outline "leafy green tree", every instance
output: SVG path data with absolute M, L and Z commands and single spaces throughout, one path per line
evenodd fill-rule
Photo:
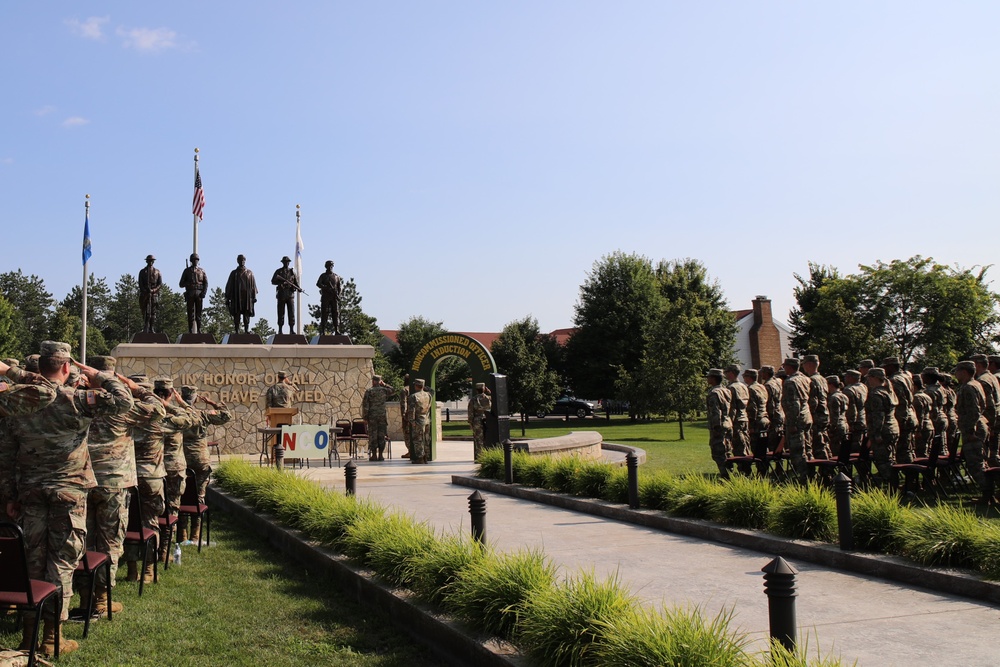
M 90 273 L 88 279 L 87 302 L 88 340 L 90 336 L 90 329 L 94 328 L 103 330 L 106 326 L 110 306 L 112 299 L 112 294 L 105 278 L 99 278 Z M 82 291 L 79 285 L 75 285 L 60 304 L 64 308 L 70 313 L 82 314 Z
M 161 288 L 160 294 L 158 322 L 159 331 L 167 335 L 168 339 L 173 343 L 182 334 L 187 332 L 187 325 L 186 304 L 183 294 L 164 284 Z
M 266 341 L 270 336 L 275 334 L 276 332 L 266 318 L 260 317 L 250 331 L 260 336 L 262 340 Z
M 103 332 L 105 340 L 112 349 L 118 344 L 130 342 L 135 334 L 142 331 L 143 319 L 138 300 L 138 284 L 136 278 L 131 273 L 122 274 L 116 283 L 109 303 L 107 316 Z
M 10 357 L 21 358 L 18 354 L 18 340 L 16 339 L 15 332 L 17 326 L 16 313 L 13 305 L 2 296 L 0 296 L 0 358 L 5 358 Z
M 522 436 L 525 435 L 526 423 L 530 414 L 550 411 L 560 391 L 560 382 L 557 373 L 549 368 L 542 336 L 536 319 L 530 316 L 506 325 L 490 348 L 499 371 L 507 376 L 508 406 L 511 412 L 521 413 Z
M 27 276 L 19 270 L 0 274 L 0 293 L 15 309 L 15 317 L 12 338 L 14 342 L 14 356 L 22 359 L 31 354 L 37 353 L 41 342 L 47 338 L 49 327 L 49 318 L 54 305 L 51 293 L 46 290 L 42 279 L 35 275 Z
M 661 261 L 657 266 L 656 277 L 661 296 L 666 303 L 665 310 L 658 313 L 658 318 L 683 317 L 689 327 L 703 332 L 704 338 L 694 342 L 697 348 L 706 340 L 709 347 L 708 365 L 696 370 L 699 374 L 711 366 L 723 366 L 735 362 L 734 353 L 737 324 L 729 308 L 720 285 L 708 275 L 706 267 L 697 260 L 689 258 L 683 260 Z
M 203 332 L 212 334 L 217 341 L 221 341 L 224 336 L 235 331 L 233 327 L 233 320 L 226 306 L 224 290 L 218 286 L 209 290 L 207 302 L 203 304 L 202 319 Z M 185 325 L 186 323 L 186 309 L 185 311 Z
M 577 329 L 566 345 L 566 372 L 576 395 L 592 398 L 607 398 L 614 393 L 620 368 L 629 374 L 638 367 L 643 356 L 645 344 L 644 333 L 658 308 L 661 297 L 650 260 L 643 256 L 616 251 L 596 261 L 580 290 L 580 298 L 575 308 L 574 323 Z
M 388 355 L 389 360 L 400 376 L 408 373 L 417 354 L 423 346 L 437 336 L 448 333 L 441 322 L 433 322 L 422 317 L 415 316 L 400 324 L 396 347 Z M 436 400 L 441 401 L 456 400 L 468 394 L 470 373 L 466 362 L 450 357 L 442 360 L 436 370 Z M 424 378 L 429 384 L 432 378 Z

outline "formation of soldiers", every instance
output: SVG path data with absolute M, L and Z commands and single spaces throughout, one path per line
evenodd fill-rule
M 426 391 L 424 379 L 415 379 L 412 384 L 412 390 L 405 386 L 401 392 L 383 382 L 382 376 L 374 375 L 372 379 L 372 386 L 367 389 L 362 399 L 362 416 L 366 425 L 369 444 L 369 460 L 374 461 L 384 461 L 384 448 L 388 439 L 386 405 L 389 400 L 400 393 L 400 407 L 405 441 L 408 451 L 403 456 L 415 464 L 424 464 L 428 462 L 430 443 L 430 412 L 435 404 L 430 391 Z M 406 375 L 403 382 L 409 379 Z
M 770 366 L 742 371 L 738 366 L 709 370 L 707 402 L 711 454 L 722 476 L 727 477 L 734 462 L 743 473 L 749 473 L 754 460 L 760 462 L 768 455 L 788 451 L 793 476 L 803 484 L 810 478 L 808 461 L 816 459 L 848 460 L 853 453 L 874 464 L 875 472 L 860 470 L 870 481 L 894 488 L 898 482 L 892 465 L 957 454 L 960 441 L 962 458 L 984 501 L 992 500 L 994 491 L 987 469 L 1000 467 L 1000 355 L 974 354 L 969 360 L 960 362 L 948 373 L 930 366 L 915 375 L 907 371 L 896 356 L 883 359 L 880 367 L 868 358 L 841 376 L 819 374 L 820 360 L 816 355 L 785 359 L 779 371 Z
M 165 514 L 177 516 L 187 469 L 194 470 L 199 502 L 203 502 L 211 470 L 208 456 L 207 425 L 227 423 L 233 416 L 226 407 L 197 395 L 197 388 L 185 386 L 179 393 L 168 378 L 151 379 L 140 375 L 126 377 L 116 373 L 114 357 L 92 357 L 86 365 L 73 360 L 66 343 L 44 341 L 36 361 L 30 358 L 22 368 L 15 360 L 0 361 L 0 502 L 7 519 L 19 522 L 24 532 L 29 577 L 50 582 L 62 590 L 62 621 L 70 616 L 74 571 L 86 549 L 109 554 L 112 564 L 111 583 L 114 587 L 118 562 L 124 558 L 128 568 L 127 581 L 153 580 L 153 563 L 141 574 L 137 572 L 141 553 L 123 553 L 132 487 L 136 489 L 143 524 L 158 534 L 157 556 L 165 561 L 167 534 L 160 534 L 157 519 Z M 58 637 L 62 654 L 77 650 L 77 642 L 63 639 L 53 611 L 47 611 L 42 618 L 43 633 L 41 651 L 51 657 Z M 106 614 L 109 603 L 101 571 L 93 601 L 88 587 L 82 588 L 77 614 Z M 38 633 L 38 618 L 24 613 L 21 650 L 27 650 Z M 199 540 L 200 524 L 179 527 L 177 541 Z M 114 602 L 111 611 L 122 612 L 122 604 Z M 208 407 L 199 410 L 194 404 L 200 400 Z

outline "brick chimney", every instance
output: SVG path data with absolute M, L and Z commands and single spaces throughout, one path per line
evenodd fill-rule
M 754 368 L 759 368 L 763 365 L 781 366 L 782 360 L 779 332 L 773 321 L 770 301 L 767 296 L 759 296 L 752 301 L 754 322 L 749 332 L 749 340 L 751 356 L 751 362 Z

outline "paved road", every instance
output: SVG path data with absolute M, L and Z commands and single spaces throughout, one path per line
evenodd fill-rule
M 617 573 L 649 605 L 698 606 L 711 616 L 725 609 L 734 610 L 734 625 L 746 631 L 762 646 L 768 630 L 766 599 L 760 569 L 775 556 L 699 540 L 498 495 L 487 494 L 487 538 L 502 551 L 525 546 L 540 546 L 566 573 L 588 568 L 602 574 Z M 801 641 L 808 641 L 814 656 L 817 645 L 824 654 L 834 653 L 863 666 L 994 666 L 1000 664 L 1000 607 L 810 564 L 792 562 L 799 569 L 797 609 Z M 358 462 L 358 493 L 401 508 L 443 530 L 469 530 L 468 498 L 472 490 L 450 484 L 451 474 L 472 474 L 471 443 L 444 443 L 439 445 L 440 459 L 426 466 L 414 466 L 404 459 L 380 463 Z M 343 472 L 337 468 L 310 468 L 300 473 L 333 488 L 344 489 Z

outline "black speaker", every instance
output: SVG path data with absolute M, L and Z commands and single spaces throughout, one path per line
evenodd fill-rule
M 510 437 L 510 427 L 508 409 L 508 402 L 507 379 L 505 375 L 493 373 L 487 378 L 487 385 L 492 395 L 492 409 L 486 420 L 485 437 L 485 447 L 499 447 L 502 442 Z

